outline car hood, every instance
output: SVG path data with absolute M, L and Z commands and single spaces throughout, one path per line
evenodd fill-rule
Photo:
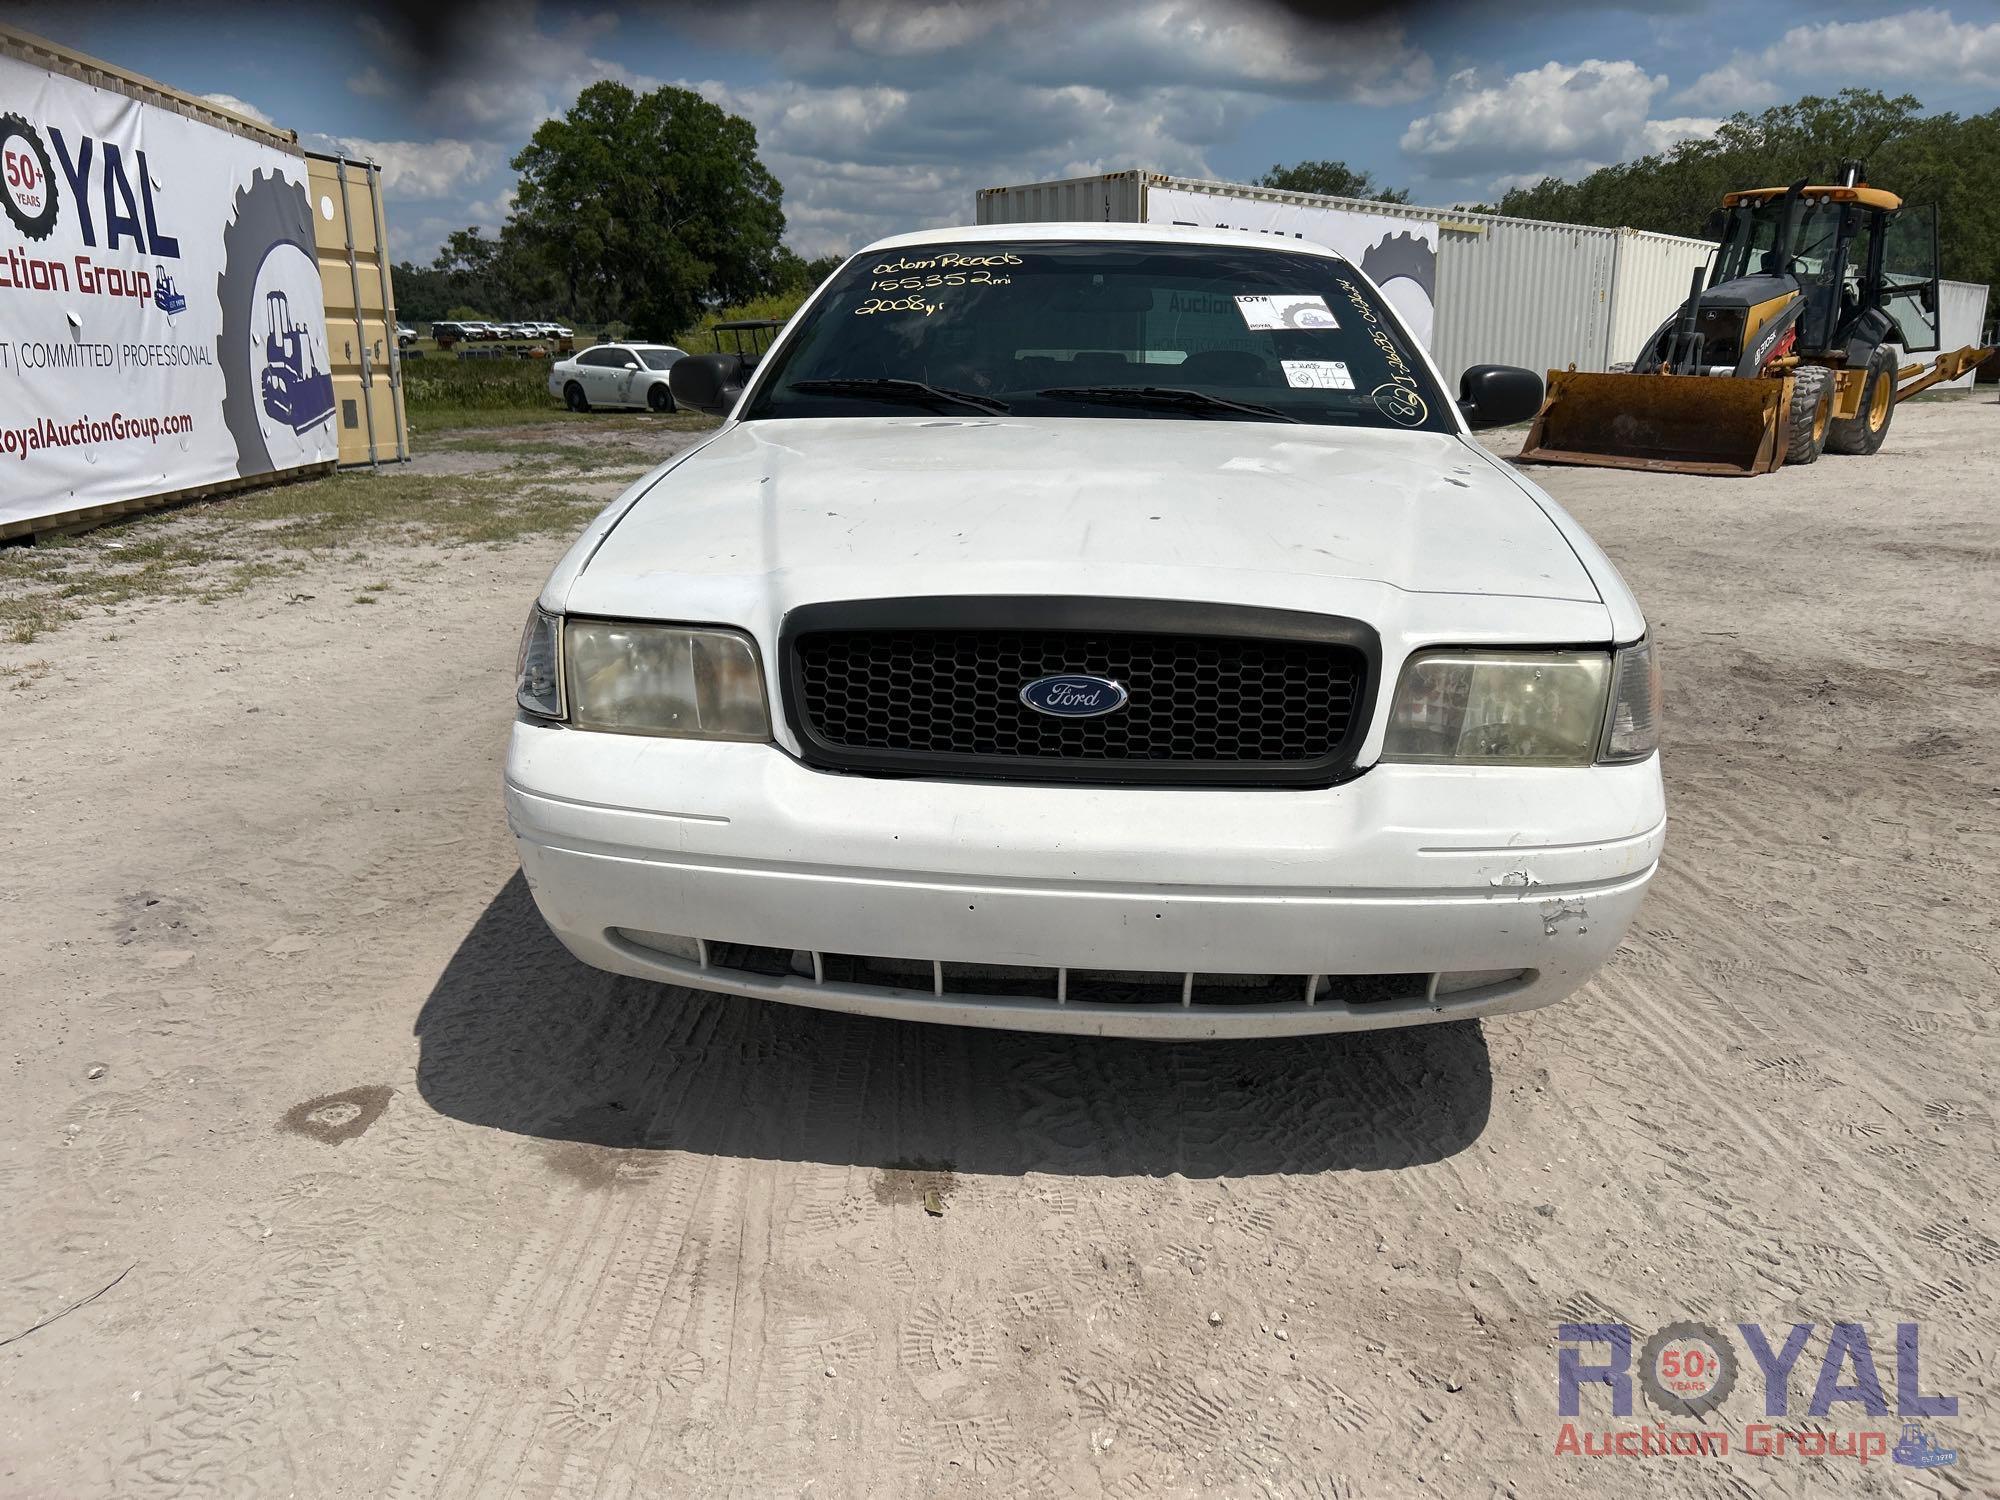
M 1414 593 L 1598 603 L 1592 576 L 1547 510 L 1479 449 L 1449 434 L 1199 420 L 911 417 L 739 422 L 650 483 L 609 530 L 587 538 L 555 603 L 572 611 L 728 621 L 826 599 L 962 593 L 1101 594 L 1341 610 L 1343 579 Z

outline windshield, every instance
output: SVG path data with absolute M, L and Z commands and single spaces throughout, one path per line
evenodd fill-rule
M 1730 212 L 1730 220 L 1719 258 L 1716 283 L 1756 274 L 1789 274 L 1807 281 L 1824 281 L 1835 251 L 1844 205 L 1807 198 L 1800 206 L 1799 226 L 1788 257 L 1780 255 L 1778 242 L 1791 202 L 1782 195 L 1764 199 L 1740 201 Z
M 943 241 L 862 256 L 846 266 L 762 372 L 744 419 L 879 415 L 927 410 L 979 409 L 1031 416 L 1304 422 L 1455 432 L 1451 410 L 1401 326 L 1345 260 L 1276 248 L 1093 241 Z
M 660 348 L 643 348 L 634 351 L 643 362 L 647 368 L 654 370 L 665 370 L 670 368 L 673 363 L 682 357 L 683 351 L 678 349 Z

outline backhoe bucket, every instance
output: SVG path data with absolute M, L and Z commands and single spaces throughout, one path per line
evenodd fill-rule
M 1549 371 L 1547 395 L 1516 461 L 1524 463 L 1560 463 L 1712 475 L 1749 475 L 1774 471 L 1783 462 L 1792 379 L 1776 378 Z

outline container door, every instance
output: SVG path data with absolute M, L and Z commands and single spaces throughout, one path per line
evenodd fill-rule
M 341 464 L 347 466 L 396 461 L 408 457 L 407 430 L 402 404 L 400 352 L 394 335 L 395 316 L 379 197 L 379 173 L 366 163 L 314 156 L 307 159 L 334 385 Z

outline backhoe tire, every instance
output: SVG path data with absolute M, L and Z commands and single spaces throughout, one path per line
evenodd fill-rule
M 1835 420 L 1829 425 L 1825 451 L 1846 455 L 1872 455 L 1880 449 L 1886 437 L 1895 407 L 1896 360 L 1894 351 L 1886 346 L 1878 346 L 1869 357 L 1861 395 L 1860 408 L 1855 417 Z
M 1788 418 L 1788 442 L 1785 460 L 1786 465 L 1810 464 L 1818 459 L 1825 447 L 1830 427 L 1833 389 L 1829 370 L 1816 366 L 1800 366 L 1793 371 L 1793 392 Z

